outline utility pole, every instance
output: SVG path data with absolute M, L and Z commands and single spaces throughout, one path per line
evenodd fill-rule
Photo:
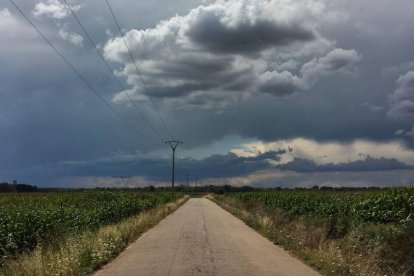
M 198 182 L 198 178 L 194 179 L 196 180 L 196 189 L 198 186 L 197 187 Z
M 175 174 L 175 151 L 179 144 L 183 144 L 183 142 L 174 140 L 169 140 L 171 141 L 166 141 L 165 144 L 169 144 L 173 152 L 172 165 L 172 190 L 174 190 Z
M 187 190 L 188 190 L 189 182 L 189 178 L 190 174 L 187 174 L 185 175 L 187 180 L 186 183 Z
M 122 184 L 122 188 L 125 189 L 127 184 L 128 184 L 129 180 L 129 177 L 121 176 Z M 126 182 L 125 180 L 126 178 Z

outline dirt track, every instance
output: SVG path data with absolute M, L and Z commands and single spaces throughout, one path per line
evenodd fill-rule
M 203 199 L 191 199 L 174 213 L 148 232 L 132 245 L 115 260 L 94 275 L 214 275 L 299 275 L 310 276 L 319 274 L 264 238 L 235 217 L 211 201 Z

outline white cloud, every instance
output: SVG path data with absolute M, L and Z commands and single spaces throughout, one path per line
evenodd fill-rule
M 40 17 L 45 16 L 60 19 L 64 18 L 70 14 L 70 11 L 66 4 L 62 3 L 58 0 L 48 0 L 45 2 L 40 2 L 36 4 L 34 9 L 32 12 L 36 17 Z M 79 10 L 81 6 L 79 5 L 75 5 L 70 7 L 74 10 Z
M 338 163 L 365 159 L 368 155 L 375 158 L 394 158 L 407 164 L 414 165 L 414 150 L 409 148 L 401 141 L 379 142 L 361 140 L 357 140 L 349 143 L 331 142 L 316 142 L 318 141 L 302 138 L 297 138 L 289 140 L 280 140 L 266 143 L 261 141 L 244 144 L 239 148 L 232 150 L 235 154 L 242 156 L 248 155 L 253 156 L 257 154 L 256 149 L 263 153 L 274 150 L 281 149 L 293 148 L 293 151 L 282 155 L 279 163 L 286 163 L 293 160 L 294 157 L 304 158 L 315 161 L 317 164 Z
M 79 47 L 83 47 L 83 37 L 77 33 L 68 31 L 63 28 L 62 27 L 59 31 L 59 36 L 63 39 L 67 41 L 68 41 L 74 45 Z
M 179 106 L 210 107 L 223 108 L 227 105 L 258 92 L 264 92 L 277 96 L 290 94 L 299 89 L 310 89 L 321 77 L 334 73 L 349 73 L 354 65 L 361 59 L 360 55 L 354 50 L 335 49 L 335 42 L 321 35 L 319 28 L 324 21 L 332 18 L 322 2 L 309 0 L 299 2 L 291 0 L 264 0 L 224 1 L 218 0 L 212 3 L 193 9 L 186 15 L 173 17 L 160 23 L 153 28 L 142 30 L 131 30 L 127 32 L 125 38 L 139 64 L 142 73 L 153 95 L 164 99 L 168 98 L 170 103 L 175 103 Z M 122 38 L 118 37 L 108 41 L 103 49 L 107 59 L 125 65 L 119 73 L 123 75 L 131 86 L 132 96 L 142 100 L 143 88 L 132 64 Z M 127 102 L 124 92 L 114 97 L 116 102 Z M 296 68 L 302 68 L 299 75 L 294 72 Z

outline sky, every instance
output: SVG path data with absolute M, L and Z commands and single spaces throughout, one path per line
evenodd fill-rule
M 387 0 L 233 0 L 139 1 L 125 0 L 108 0 L 122 32 L 118 28 L 105 1 L 57 0 L 12 0 L 38 29 L 79 73 L 81 78 L 63 61 L 9 1 L 0 2 L 0 182 L 14 180 L 43 187 L 127 187 L 154 185 L 161 186 L 170 185 L 172 150 L 163 142 L 173 139 L 184 141 L 176 150 L 176 183 L 185 184 L 185 174 L 190 174 L 190 184 L 207 185 L 248 185 L 257 187 L 366 186 L 394 186 L 414 184 L 414 27 L 412 20 L 414 5 L 411 0 L 395 0 L 391 6 Z

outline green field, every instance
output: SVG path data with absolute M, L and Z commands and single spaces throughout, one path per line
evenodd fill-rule
M 209 192 L 217 193 L 212 199 L 244 221 L 263 235 L 314 267 L 326 275 L 410 275 L 414 270 L 414 188 L 404 188 L 365 190 L 326 190 L 322 189 L 272 190 L 256 190 L 245 192 L 235 187 L 207 187 L 201 194 L 191 190 L 187 191 L 195 196 L 205 195 Z M 185 201 L 182 193 L 130 191 L 75 191 L 69 192 L 29 193 L 0 194 L 0 274 L 12 275 L 23 269 L 27 275 L 52 274 L 63 271 L 68 275 L 76 274 L 89 274 L 112 259 L 144 231 L 157 223 L 180 205 L 176 203 L 174 207 L 167 208 L 165 204 L 170 202 Z M 33 267 L 33 271 L 25 269 Z
M 177 199 L 181 195 L 163 192 L 148 193 L 142 192 L 132 192 L 89 191 L 85 192 L 65 192 L 18 194 L 0 194 L 0 260 L 13 256 L 21 252 L 33 249 L 40 243 L 48 243 L 71 234 L 76 234 L 86 230 L 93 230 L 105 225 L 116 223 L 126 218 L 157 206 Z
M 400 188 L 396 189 L 375 190 L 367 191 L 334 191 L 312 190 L 298 190 L 262 192 L 238 193 L 226 194 L 245 202 L 259 202 L 270 208 L 279 208 L 292 214 L 297 215 L 303 215 L 317 217 L 346 217 L 353 221 L 360 222 L 385 223 L 403 223 L 407 220 L 414 219 L 414 188 Z
M 274 242 L 308 263 L 326 275 L 414 275 L 414 187 L 370 190 L 334 190 L 315 189 L 279 190 L 265 190 L 249 192 L 232 192 L 214 196 L 214 200 L 222 206 L 243 220 L 249 225 Z

